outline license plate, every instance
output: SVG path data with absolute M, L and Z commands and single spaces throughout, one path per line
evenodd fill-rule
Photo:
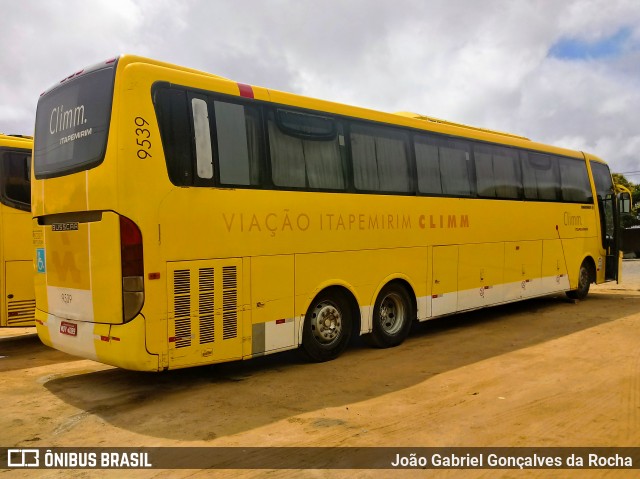
M 60 325 L 60 333 L 63 334 L 71 336 L 76 336 L 77 334 L 77 325 L 73 323 L 63 322 L 62 321 Z

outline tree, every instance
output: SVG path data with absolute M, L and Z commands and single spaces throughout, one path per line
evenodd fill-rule
M 625 229 L 631 226 L 640 225 L 640 184 L 634 184 L 625 178 L 624 174 L 614 173 L 612 175 L 614 184 L 619 184 L 624 186 L 630 190 L 632 195 L 632 208 L 630 214 L 621 215 L 620 222 Z
M 640 209 L 640 184 L 633 185 L 633 188 L 630 188 L 630 189 L 632 193 L 632 202 L 635 207 L 639 209 Z
M 624 186 L 630 190 L 633 191 L 634 185 L 628 180 L 626 178 L 623 174 L 617 173 L 612 173 L 613 180 L 614 184 L 620 184 Z

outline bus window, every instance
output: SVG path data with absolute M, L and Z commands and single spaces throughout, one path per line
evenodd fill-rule
M 332 119 L 296 112 L 278 110 L 276 116 L 272 110 L 269 114 L 268 126 L 272 173 L 273 182 L 276 186 L 285 187 L 340 190 L 345 189 L 345 182 L 337 131 Z
M 453 196 L 471 196 L 471 189 L 469 167 L 470 152 L 468 141 L 434 138 L 420 135 L 415 137 L 414 142 L 415 146 L 419 192 L 427 194 L 441 194 Z
M 470 161 L 469 147 L 465 142 L 453 140 L 449 145 L 440 147 L 440 158 L 441 174 L 443 185 L 443 193 L 450 195 L 461 196 L 470 196 L 472 192 L 471 187 L 469 171 Z
M 259 109 L 243 105 L 220 101 L 214 101 L 217 144 L 220 178 L 220 183 L 224 185 L 260 185 L 261 148 L 260 121 Z
M 477 191 L 479 196 L 492 198 L 515 199 L 519 198 L 522 186 L 520 179 L 518 156 L 516 151 L 508 148 L 497 147 L 486 145 L 474 145 L 474 153 L 477 181 Z
M 2 199 L 4 203 L 25 211 L 30 211 L 30 174 L 29 170 L 30 154 L 25 152 L 5 151 L 2 156 Z
M 38 105 L 36 130 L 42 133 L 35 138 L 34 153 L 38 160 L 34 169 L 36 178 L 46 178 L 65 175 L 95 167 L 103 161 L 106 149 L 112 102 L 115 68 L 112 63 L 110 66 L 86 73 L 76 78 L 68 79 L 60 86 L 43 96 Z
M 190 124 L 186 91 L 170 88 L 157 88 L 154 93 L 154 103 L 164 150 L 168 174 L 172 183 L 178 186 L 187 186 L 193 183 L 192 161 Z
M 557 163 L 551 155 L 528 152 L 522 152 L 523 160 L 523 173 L 524 193 L 526 199 L 555 201 L 559 201 L 559 194 L 560 182 Z
M 406 134 L 390 129 L 353 124 L 351 128 L 351 143 L 355 185 L 357 189 L 368 191 L 401 192 L 409 192 L 413 190 L 406 146 L 408 140 Z
M 211 141 L 211 135 L 209 125 L 209 115 L 206 100 L 199 98 L 192 98 L 191 103 L 192 107 L 194 131 L 196 156 L 196 168 L 198 177 L 204 179 L 213 179 L 213 163 Z
M 443 194 L 442 186 L 440 174 L 439 156 L 438 147 L 431 142 L 429 138 L 424 136 L 416 136 L 414 140 L 414 144 L 418 177 L 418 190 L 420 193 L 435 194 Z
M 563 201 L 567 202 L 588 203 L 592 203 L 592 194 L 585 161 L 575 159 L 560 157 L 558 159 L 562 188 L 562 197 Z
M 610 171 L 607 165 L 602 164 L 595 162 L 591 162 L 591 167 L 594 179 L 599 210 L 600 210 L 603 231 L 602 240 L 603 247 L 607 248 L 611 239 L 614 235 L 615 230 L 614 213 L 614 205 L 613 201 L 614 195 L 614 190 L 612 181 Z

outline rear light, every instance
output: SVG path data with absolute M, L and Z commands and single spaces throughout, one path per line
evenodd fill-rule
M 143 276 L 143 263 L 142 236 L 140 231 L 136 224 L 128 218 L 120 215 L 121 260 L 122 262 L 122 273 L 123 277 L 130 276 Z
M 123 302 L 123 316 L 124 322 L 130 321 L 139 313 L 142 308 L 144 301 L 144 276 L 143 257 L 142 236 L 139 228 L 132 220 L 120 215 L 121 266 L 122 274 Z

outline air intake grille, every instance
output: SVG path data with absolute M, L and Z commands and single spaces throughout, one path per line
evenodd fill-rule
M 23 300 L 19 301 L 9 301 L 7 305 L 7 326 L 31 326 L 34 320 L 35 312 L 35 300 Z
M 214 317 L 214 268 L 199 268 L 199 314 L 200 322 L 199 326 L 200 344 L 213 343 L 215 338 Z
M 187 347 L 191 345 L 191 324 L 190 311 L 191 307 L 190 286 L 190 270 L 176 270 L 174 273 L 174 299 L 176 348 Z
M 238 295 L 237 286 L 237 271 L 235 266 L 223 267 L 223 340 L 231 339 L 237 337 L 237 322 L 238 318 L 237 309 L 237 299 Z
M 168 333 L 173 360 L 186 362 L 194 361 L 208 362 L 211 358 L 232 357 L 240 357 L 242 348 L 242 308 L 239 304 L 242 297 L 242 262 L 238 258 L 186 261 L 168 263 L 169 288 L 168 295 L 169 322 Z

